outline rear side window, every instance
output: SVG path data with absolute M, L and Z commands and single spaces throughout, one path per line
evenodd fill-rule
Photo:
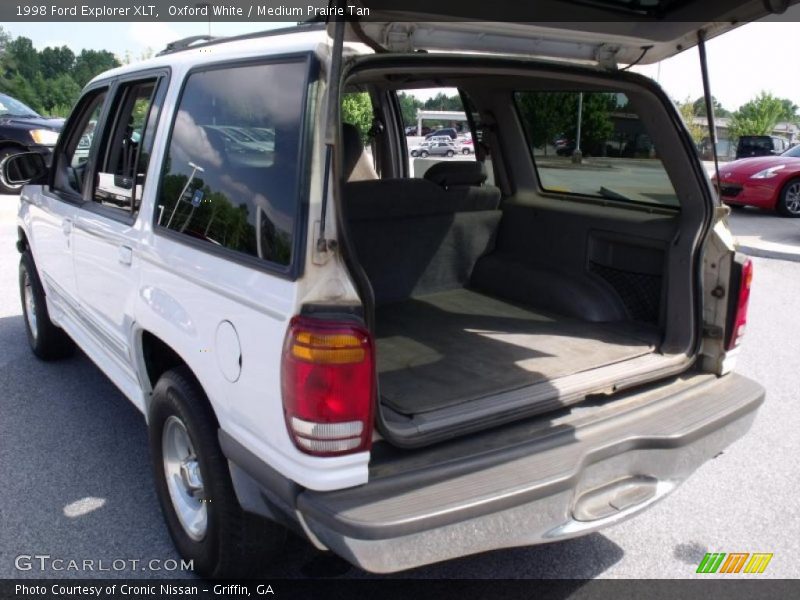
M 209 248 L 225 248 L 282 266 L 290 265 L 299 201 L 299 172 L 302 123 L 304 115 L 308 66 L 306 60 L 268 64 L 229 66 L 191 73 L 186 80 L 172 128 L 155 215 L 158 225 L 208 244 Z
M 555 92 L 527 91 L 515 93 L 514 98 L 527 139 L 541 186 L 544 191 L 564 193 L 627 202 L 679 207 L 677 195 L 659 157 L 658 152 L 635 107 L 624 93 L 596 92 Z

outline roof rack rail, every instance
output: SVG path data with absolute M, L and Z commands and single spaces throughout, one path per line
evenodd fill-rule
M 202 35 L 194 35 L 176 40 L 168 43 L 165 48 L 155 56 L 159 56 L 183 50 L 195 43 L 200 42 L 211 42 L 222 38 L 218 36 Z
M 190 47 L 204 47 L 221 43 L 258 38 L 274 36 L 297 32 L 321 30 L 325 29 L 326 23 L 321 21 L 308 20 L 299 22 L 296 25 L 267 30 L 260 31 L 233 36 L 213 36 L 203 35 L 193 36 L 174 41 L 167 44 L 166 48 L 157 54 L 159 56 L 185 50 Z

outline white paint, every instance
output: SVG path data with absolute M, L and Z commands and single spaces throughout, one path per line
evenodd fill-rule
M 89 496 L 75 501 L 66 505 L 63 509 L 64 515 L 70 518 L 77 518 L 88 514 L 101 508 L 106 504 L 106 500 L 102 498 L 94 497 Z

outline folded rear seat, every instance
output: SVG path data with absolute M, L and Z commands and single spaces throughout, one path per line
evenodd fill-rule
M 372 285 L 377 305 L 399 302 L 414 296 L 463 287 L 468 282 L 476 261 L 491 249 L 501 215 L 499 210 L 500 192 L 496 187 L 479 185 L 487 178 L 481 164 L 455 162 L 441 163 L 445 167 L 466 164 L 472 167 L 457 167 L 450 171 L 437 165 L 431 168 L 425 179 L 392 179 L 350 182 L 344 185 L 344 211 L 359 260 Z

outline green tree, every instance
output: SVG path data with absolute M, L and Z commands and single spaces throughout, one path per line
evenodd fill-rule
M 783 113 L 779 119 L 779 121 L 784 121 L 796 124 L 800 122 L 800 115 L 797 114 L 799 109 L 797 105 L 789 99 L 781 98 L 780 101 L 783 106 Z
M 701 115 L 697 115 L 697 102 L 691 102 L 688 97 L 683 103 L 678 103 L 678 109 L 692 138 L 696 145 L 700 144 L 706 136 L 704 128 L 700 125 L 694 123 L 694 118 Z M 716 106 L 715 108 L 715 115 L 716 113 Z
M 579 93 L 570 92 L 527 92 L 517 94 L 517 100 L 531 144 L 534 148 L 541 148 L 546 155 L 548 145 L 559 135 L 565 135 L 572 140 L 576 140 Z M 613 132 L 613 124 L 610 117 L 612 111 L 617 110 L 619 99 L 616 94 L 596 93 L 584 93 L 581 114 L 581 149 L 584 154 L 600 155 L 604 153 L 605 143 Z
M 55 107 L 72 106 L 80 95 L 81 88 L 77 84 L 70 75 L 65 73 L 54 78 L 45 80 L 44 92 L 40 96 L 43 110 L 48 114 L 52 115 Z
M 368 93 L 363 92 L 355 93 L 345 94 L 342 103 L 342 121 L 355 126 L 359 131 L 362 141 L 365 145 L 369 142 L 374 116 L 372 104 Z
M 62 75 L 70 75 L 75 61 L 75 56 L 71 49 L 66 46 L 62 46 L 58 48 L 52 47 L 46 47 L 39 53 L 40 71 L 42 75 L 45 79 L 50 79 L 58 77 Z
M 120 66 L 120 63 L 112 53 L 104 50 L 100 51 L 90 50 L 85 49 L 76 57 L 72 74 L 74 80 L 81 88 L 87 84 L 93 77 L 107 70 Z
M 439 92 L 437 95 L 425 101 L 423 105 L 424 109 L 429 110 L 452 111 L 463 111 L 463 105 L 461 99 L 458 95 L 452 96 L 447 96 L 444 92 Z
M 616 94 L 604 93 L 583 93 L 581 124 L 581 148 L 584 154 L 601 155 L 605 154 L 606 141 L 610 139 L 614 130 L 611 114 L 617 107 L 618 99 Z M 567 108 L 572 107 L 574 117 L 567 121 L 571 123 L 566 129 L 567 136 L 574 139 L 577 134 L 577 94 L 572 93 L 573 99 L 566 104 Z
M 39 55 L 37 51 L 33 46 L 32 41 L 26 37 L 18 37 L 7 43 L 5 52 L 8 56 L 9 61 L 7 66 L 26 79 L 33 79 L 40 69 Z
M 780 99 L 767 92 L 762 91 L 756 97 L 740 107 L 733 115 L 729 129 L 730 134 L 734 137 L 739 137 L 747 135 L 770 135 L 779 121 L 785 119 L 790 108 Z M 793 110 L 796 114 L 796 106 Z
M 7 94 L 30 106 L 33 109 L 38 111 L 42 109 L 37 91 L 34 88 L 32 84 L 18 73 L 12 72 L 9 76 L 0 78 L 0 92 Z
M 555 137 L 562 134 L 569 127 L 568 120 L 573 113 L 566 110 L 567 102 L 572 103 L 572 94 L 557 92 L 548 93 L 532 92 L 517 93 L 517 100 L 522 118 L 528 134 L 530 144 L 534 148 L 542 148 L 546 156 L 548 145 L 552 144 Z
M 706 117 L 707 115 L 705 97 L 701 96 L 692 103 L 693 112 L 694 116 L 699 116 Z M 723 107 L 719 101 L 712 95 L 711 99 L 715 117 L 728 117 L 731 113 Z
M 73 77 L 74 68 L 76 63 L 74 54 L 66 45 L 59 48 L 49 47 L 39 52 L 34 48 L 30 39 L 23 37 L 14 39 L 4 30 L 0 30 L 0 45 L 3 49 L 0 53 L 0 91 L 8 94 L 27 104 L 37 111 L 48 115 L 65 116 L 80 94 L 81 86 L 77 84 Z
M 11 35 L 4 27 L 0 26 L 0 60 L 1 60 L 6 51 L 7 46 L 13 39 Z
M 400 105 L 403 121 L 406 126 L 415 125 L 417 124 L 417 110 L 422 108 L 423 104 L 421 100 L 410 94 L 401 91 L 398 95 L 398 100 Z

